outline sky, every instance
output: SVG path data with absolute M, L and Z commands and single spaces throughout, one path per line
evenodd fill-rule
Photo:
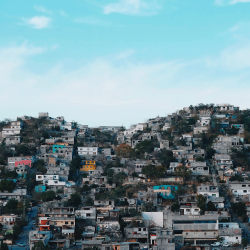
M 17 116 L 28 115 L 37 117 L 39 112 L 49 112 L 50 117 L 64 116 L 67 121 L 74 121 L 91 126 L 118 125 L 129 126 L 157 116 L 164 116 L 177 110 L 200 103 L 230 103 L 243 109 L 250 107 L 250 0 L 77 0 L 21 0 L 0 0 L 0 120 L 7 118 L 16 119 Z

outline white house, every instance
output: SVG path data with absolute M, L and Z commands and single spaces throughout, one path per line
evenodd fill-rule
M 86 206 L 79 210 L 75 210 L 75 212 L 76 218 L 85 219 L 94 219 L 95 221 L 96 217 L 96 208 L 92 207 L 90 207 Z
M 59 180 L 59 175 L 36 175 L 36 181 L 53 180 Z
M 206 166 L 206 162 L 191 162 L 186 165 L 189 169 L 190 170 L 192 171 L 192 175 L 209 175 L 209 168 L 210 167 Z
M 239 110 L 239 107 L 234 107 L 234 105 L 231 105 L 227 103 L 223 103 L 225 104 L 218 104 L 216 105 L 217 107 L 220 111 L 230 111 Z
M 180 209 L 180 215 L 200 215 L 200 208 L 196 206 L 198 205 L 194 204 L 191 204 L 191 206 L 183 205 L 181 205 L 179 211 Z
M 90 155 L 97 155 L 98 153 L 98 147 L 78 147 L 78 154 L 79 156 Z
M 219 190 L 217 186 L 207 185 L 202 184 L 202 185 L 197 187 L 197 193 L 205 196 L 212 197 L 219 197 Z
M 250 182 L 230 182 L 229 187 L 232 193 L 237 196 L 238 195 L 249 195 L 250 193 Z
M 63 125 L 60 126 L 60 130 L 72 130 L 73 126 L 73 123 L 71 122 L 64 122 Z
M 240 228 L 238 223 L 232 222 L 222 222 L 224 223 L 219 223 L 219 233 L 221 238 L 222 236 L 223 242 L 224 243 L 237 243 L 241 244 L 242 236 L 242 229 Z
M 8 136 L 20 134 L 20 132 L 23 126 L 23 123 L 20 121 L 14 121 L 13 123 L 12 121 L 10 127 L 7 127 L 3 128 L 2 133 L 2 137 L 4 137 L 4 138 Z

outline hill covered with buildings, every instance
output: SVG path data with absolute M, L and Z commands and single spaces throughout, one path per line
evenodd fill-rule
M 206 250 L 221 246 L 227 247 L 232 246 L 242 248 L 248 245 L 249 230 L 250 200 L 250 110 L 244 110 L 229 104 L 200 104 L 188 107 L 166 116 L 149 119 L 144 123 L 135 124 L 128 129 L 121 126 L 109 126 L 91 127 L 73 122 L 66 122 L 63 116 L 53 118 L 47 113 L 39 113 L 38 117 L 22 116 L 15 121 L 5 120 L 0 122 L 0 168 L 1 172 L 0 189 L 0 202 L 1 208 L 0 225 L 3 232 L 2 239 L 7 244 L 24 244 L 35 250 L 54 248 L 73 248 L 111 250 L 123 250 L 150 249 L 156 250 L 193 249 Z

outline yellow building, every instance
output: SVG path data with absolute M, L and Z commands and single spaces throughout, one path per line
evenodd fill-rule
M 82 166 L 81 165 L 80 171 L 84 172 L 86 171 L 95 170 L 96 168 L 96 161 L 92 160 L 86 160 Z

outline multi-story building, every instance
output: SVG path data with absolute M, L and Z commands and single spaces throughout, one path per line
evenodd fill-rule
M 98 147 L 78 147 L 78 155 L 81 156 L 87 156 L 85 155 L 96 156 L 98 153 Z
M 206 162 L 195 162 L 197 161 L 189 163 L 186 166 L 192 171 L 192 175 L 209 175 L 209 168 L 206 164 Z
M 23 126 L 23 122 L 21 121 L 15 121 L 10 123 L 12 124 L 8 127 L 3 128 L 2 133 L 2 137 L 4 137 L 4 138 L 8 136 L 16 135 L 20 134 L 20 132 Z
M 229 188 L 234 195 L 237 196 L 242 195 L 240 196 L 245 195 L 249 195 L 250 193 L 250 183 L 249 181 L 244 182 L 240 182 L 234 181 L 235 182 L 230 182 L 229 184 Z
M 60 181 L 60 176 L 58 175 L 36 175 L 36 181 L 37 181 L 41 184 L 48 186 L 65 186 L 66 184 L 66 182 L 64 181 Z
M 187 243 L 192 244 L 196 244 L 197 242 L 202 243 L 210 243 L 215 242 L 219 234 L 218 219 L 218 215 L 214 214 L 215 215 L 180 215 L 180 213 L 175 213 L 172 217 L 172 228 L 174 232 L 176 238 L 179 238 L 183 245 Z
M 6 192 L 0 192 L 0 204 L 3 203 L 5 205 L 6 204 L 8 200 L 13 199 L 15 199 L 19 201 L 23 199 L 27 196 L 27 189 L 19 188 L 21 189 L 16 189 L 11 192 L 12 193 Z
M 96 208 L 95 208 L 91 206 L 84 206 L 86 207 L 82 207 L 80 210 L 76 210 L 75 213 L 76 218 L 84 219 L 95 220 L 96 220 Z
M 157 229 L 156 234 L 156 240 L 152 240 L 151 243 L 151 245 L 155 246 L 152 248 L 155 250 L 161 250 L 165 249 L 170 250 L 175 250 L 175 237 L 172 229 Z
M 16 145 L 20 143 L 21 141 L 21 136 L 8 136 L 7 138 L 6 136 L 6 141 L 5 142 L 7 146 Z
M 115 205 L 115 204 L 114 200 L 94 200 L 94 206 L 103 207 L 114 207 Z
M 60 166 L 47 166 L 47 175 L 58 175 L 60 176 L 60 180 L 64 181 L 68 181 L 68 179 L 70 167 L 65 165 L 66 164 L 60 164 Z
M 49 241 L 52 237 L 52 232 L 50 231 L 29 231 L 29 242 L 30 250 L 34 247 L 35 243 L 41 242 L 45 245 L 47 245 Z
M 33 163 L 35 162 L 35 158 L 32 156 L 20 156 L 18 157 L 8 157 L 8 168 L 9 170 L 13 170 L 19 165 L 26 165 L 30 168 L 31 168 Z
M 50 217 L 50 225 L 61 230 L 62 234 L 66 235 L 67 237 L 72 238 L 74 234 L 75 230 L 75 209 L 72 207 L 60 207 L 54 206 L 56 207 L 49 207 L 44 209 L 44 214 L 48 217 Z
M 201 194 L 205 196 L 212 197 L 210 196 L 215 197 L 219 197 L 219 191 L 218 186 L 208 185 L 202 184 L 202 185 L 197 187 L 197 193 L 200 194 Z
M 0 223 L 3 225 L 14 225 L 16 221 L 17 220 L 21 218 L 20 216 L 12 214 L 13 215 L 9 215 L 3 214 L 5 215 L 1 215 L 0 218 Z
M 96 170 L 96 161 L 94 160 L 86 160 L 81 163 L 80 172 L 85 172 L 93 170 Z

